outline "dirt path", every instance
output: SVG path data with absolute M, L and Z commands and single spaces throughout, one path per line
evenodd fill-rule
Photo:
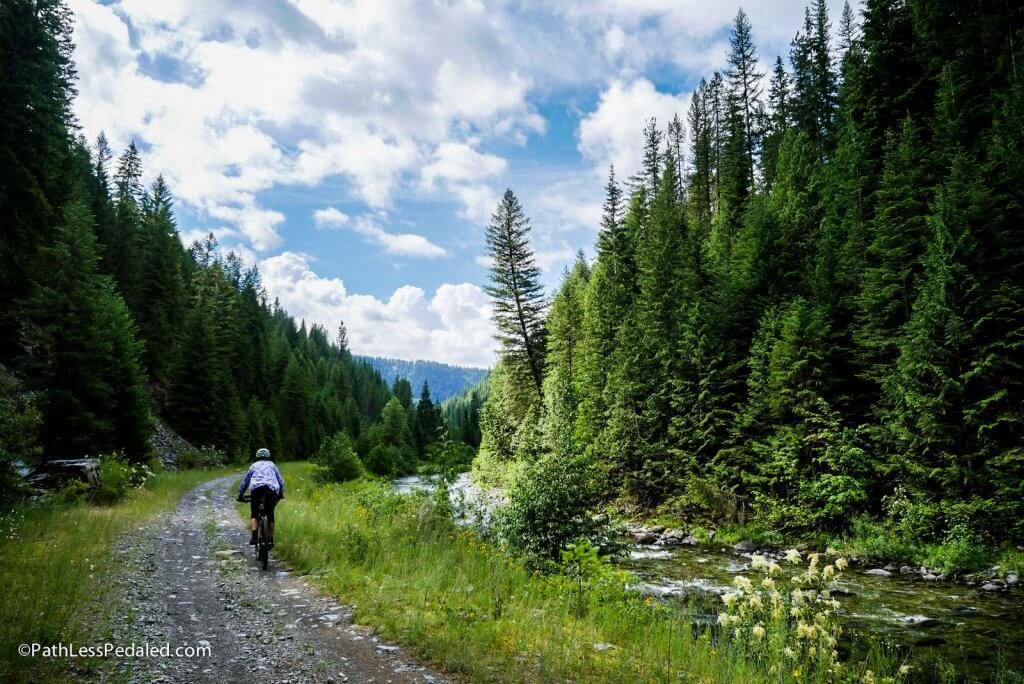
M 128 570 L 118 578 L 117 594 L 123 605 L 115 606 L 110 643 L 182 646 L 209 646 L 210 656 L 190 658 L 137 658 L 107 661 L 102 681 L 162 682 L 443 682 L 446 677 L 419 664 L 395 646 L 379 640 L 370 630 L 351 624 L 351 608 L 321 595 L 301 578 L 289 572 L 272 558 L 269 571 L 259 571 L 229 490 L 236 477 L 211 480 L 187 494 L 174 511 L 127 536 L 118 547 Z

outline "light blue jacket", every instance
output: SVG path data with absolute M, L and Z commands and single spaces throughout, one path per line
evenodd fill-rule
M 239 496 L 243 495 L 246 489 L 251 486 L 253 490 L 261 486 L 267 486 L 281 496 L 284 496 L 284 481 L 277 467 L 271 460 L 260 460 L 253 463 L 249 468 L 239 488 Z

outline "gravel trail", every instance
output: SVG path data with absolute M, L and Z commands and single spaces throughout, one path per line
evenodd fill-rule
M 259 571 L 229 488 L 238 479 L 233 476 L 210 481 L 189 492 L 174 509 L 122 539 L 117 549 L 126 570 L 118 575 L 115 595 L 120 596 L 107 640 L 117 645 L 138 644 L 209 647 L 210 656 L 187 658 L 142 657 L 107 661 L 101 681 L 160 682 L 420 682 L 445 682 L 449 678 L 418 663 L 398 647 L 379 640 L 370 629 L 351 624 L 352 608 L 324 596 L 272 557 L 269 570 Z M 287 517 L 287 500 L 278 511 Z

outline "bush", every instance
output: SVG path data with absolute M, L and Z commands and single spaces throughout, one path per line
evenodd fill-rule
M 221 467 L 226 463 L 227 458 L 225 453 L 212 446 L 204 446 L 202 447 L 190 449 L 184 452 L 178 457 L 177 464 L 180 469 L 212 469 Z
M 90 485 L 85 481 L 78 479 L 71 479 L 64 483 L 59 487 L 45 493 L 44 502 L 57 505 L 63 505 L 76 503 L 87 497 L 91 491 Z
M 8 508 L 28 493 L 28 488 L 16 470 L 19 463 L 30 466 L 37 462 L 41 453 L 39 445 L 40 413 L 36 408 L 33 395 L 19 391 L 13 379 L 0 368 L 0 510 Z
M 350 438 L 344 431 L 339 431 L 323 442 L 313 462 L 319 466 L 317 476 L 322 481 L 344 482 L 356 479 L 363 474 L 363 466 L 354 449 Z
M 92 494 L 93 501 L 99 504 L 109 505 L 121 501 L 132 487 L 135 471 L 120 455 L 109 454 L 100 457 L 98 471 L 98 483 Z
M 396 472 L 401 461 L 401 455 L 397 447 L 389 446 L 380 444 L 372 448 L 366 457 L 365 464 L 368 469 L 374 473 L 383 476 L 391 476 Z
M 595 469 L 589 460 L 581 456 L 568 457 L 547 455 L 527 467 L 509 492 L 509 505 L 502 511 L 500 523 L 502 536 L 508 545 L 515 550 L 550 560 L 558 560 L 562 549 L 569 543 L 581 539 L 594 539 L 605 525 L 597 522 L 591 514 L 600 492 Z

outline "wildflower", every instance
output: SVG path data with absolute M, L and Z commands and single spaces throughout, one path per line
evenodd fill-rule
M 758 555 L 753 555 L 751 559 L 751 569 L 759 569 L 767 567 L 768 561 L 764 556 Z
M 757 623 L 752 629 L 752 635 L 756 640 L 760 640 L 765 636 L 766 632 L 764 627 L 761 623 Z
M 742 633 L 741 629 L 737 627 L 738 628 L 735 628 L 733 633 L 735 638 L 738 640 L 741 639 Z
M 809 563 L 809 567 L 812 569 L 816 568 L 820 558 L 820 554 L 816 553 L 812 553 L 808 555 Z
M 836 574 L 836 569 L 834 565 L 827 565 L 823 568 L 822 573 L 823 577 L 827 580 L 833 578 Z
M 867 670 L 864 674 L 862 680 L 863 684 L 875 684 L 876 678 L 872 670 Z
M 726 607 L 730 607 L 736 600 L 740 595 L 736 593 L 730 592 L 722 595 L 721 598 Z
M 794 564 L 800 563 L 802 559 L 801 554 L 797 549 L 790 549 L 785 552 L 785 558 L 787 562 Z
M 751 581 L 748 578 L 741 576 L 735 578 L 734 585 L 738 588 L 748 592 L 752 591 L 753 589 Z
M 912 668 L 909 664 L 904 664 L 900 666 L 898 671 L 899 675 L 904 676 L 908 674 Z
M 801 605 L 804 600 L 804 596 L 803 592 L 799 589 L 794 589 L 791 595 L 794 605 Z
M 794 606 L 790 608 L 790 615 L 795 618 L 800 616 L 801 615 L 801 611 L 798 607 Z
M 783 651 L 784 656 L 790 659 L 794 658 L 796 654 L 794 650 L 790 647 L 786 647 Z
M 837 569 L 841 572 L 845 570 L 848 566 L 848 562 L 846 558 L 840 557 L 835 561 L 835 565 Z
M 757 594 L 751 594 L 748 599 L 748 606 L 755 608 L 762 608 L 763 604 L 761 597 Z
M 764 589 L 771 590 L 775 588 L 775 581 L 769 577 L 762 580 L 761 585 Z
M 817 628 L 813 625 L 809 625 L 801 620 L 797 626 L 798 637 L 810 640 L 816 636 Z

